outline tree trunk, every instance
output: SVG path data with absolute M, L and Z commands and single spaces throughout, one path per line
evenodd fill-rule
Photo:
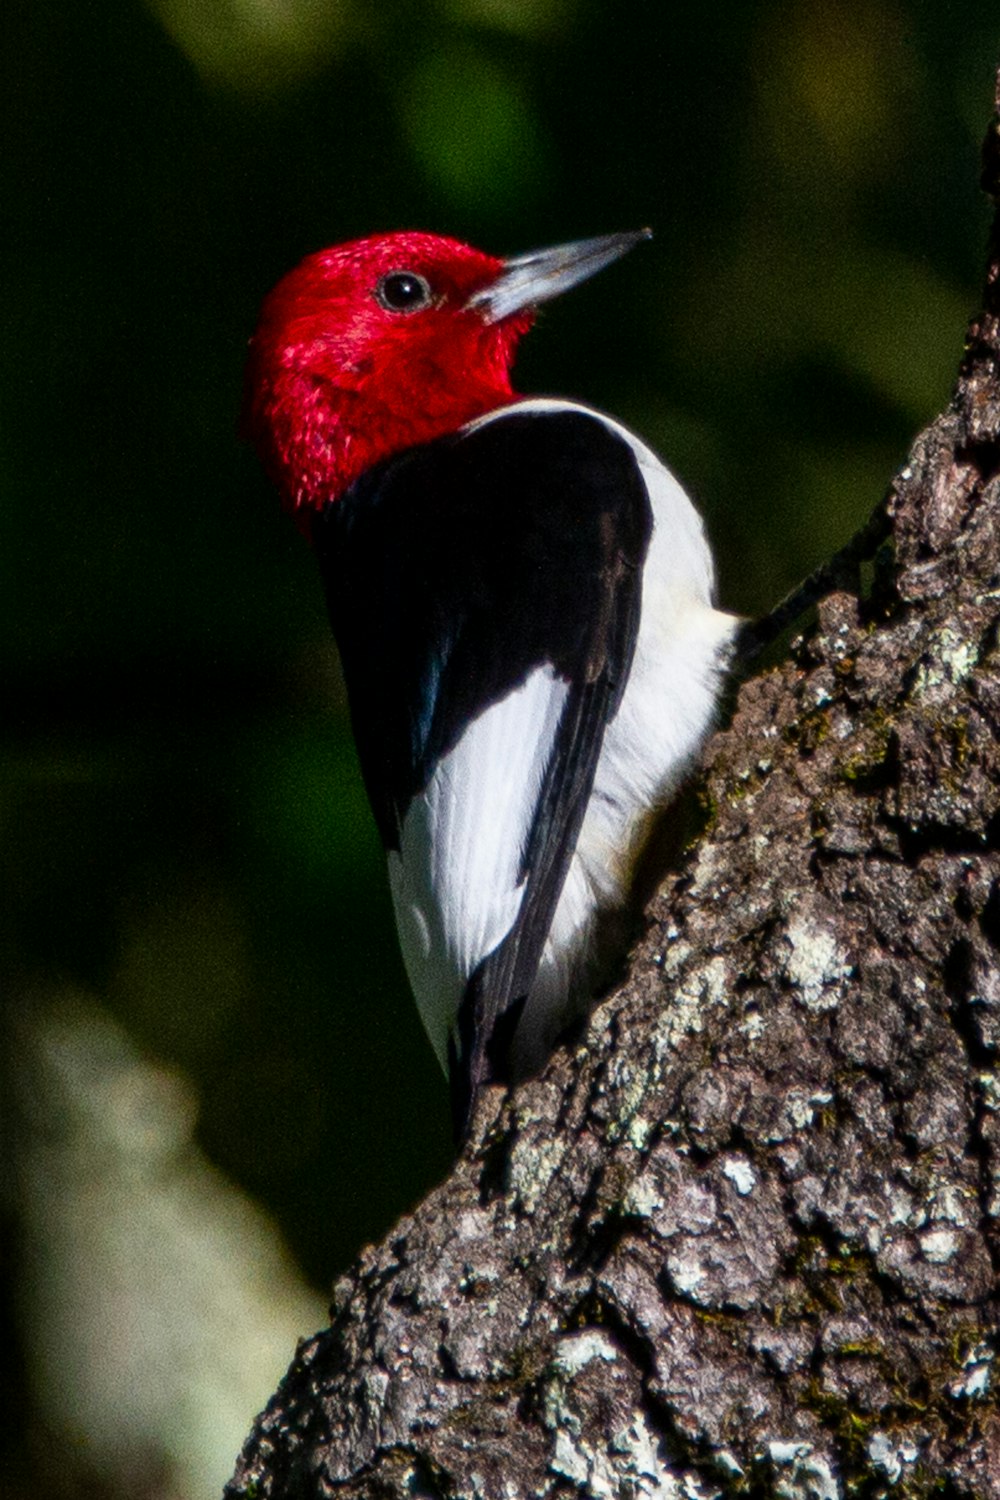
M 843 587 L 821 601 L 817 625 L 781 665 L 741 687 L 731 727 L 714 737 L 706 757 L 707 829 L 651 906 L 651 924 L 623 986 L 598 1008 L 579 1047 L 558 1052 L 543 1076 L 506 1098 L 490 1090 L 453 1175 L 336 1285 L 332 1326 L 306 1343 L 244 1448 L 229 1497 L 410 1496 L 779 1496 L 800 1500 L 883 1494 L 1000 1497 L 997 1270 L 1000 1259 L 1000 748 L 1000 229 L 994 227 L 983 313 L 974 321 L 951 407 L 919 437 L 887 496 L 888 535 L 868 595 Z M 1000 126 L 987 137 L 985 187 L 1000 193 Z

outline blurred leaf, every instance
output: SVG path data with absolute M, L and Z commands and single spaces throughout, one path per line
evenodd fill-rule
M 349 32 L 351 17 L 350 0 L 209 0 L 147 0 L 150 8 L 206 81 L 210 84 L 252 93 L 287 88 L 329 62 L 341 50 Z
M 445 9 L 460 23 L 488 27 L 526 37 L 546 36 L 564 30 L 572 23 L 577 6 L 576 0 L 444 0 Z
M 726 309 L 728 340 L 712 349 L 717 369 L 736 385 L 767 368 L 789 363 L 809 351 L 831 354 L 905 413 L 913 424 L 928 420 L 947 397 L 971 307 L 961 290 L 946 283 L 932 268 L 896 251 L 886 250 L 855 235 L 844 239 L 834 232 L 811 244 L 808 257 L 775 236 L 771 228 L 744 234 L 732 247 L 730 263 L 700 285 L 707 303 L 689 300 L 679 326 L 691 341 L 693 353 L 703 346 L 704 320 L 720 298 Z
M 907 17 L 892 0 L 829 0 L 821 7 L 808 8 L 787 1 L 772 7 L 756 38 L 756 80 L 767 155 L 776 156 L 781 169 L 803 183 L 822 181 L 834 198 L 840 198 L 856 179 L 884 174 L 888 160 L 906 147 L 906 107 L 917 100 L 922 79 L 921 61 L 915 47 L 907 42 Z
M 427 55 L 413 70 L 403 95 L 403 124 L 411 149 L 431 182 L 461 211 L 497 218 L 509 207 L 523 205 L 540 194 L 550 177 L 551 150 L 528 96 L 512 74 L 477 50 L 454 47 Z

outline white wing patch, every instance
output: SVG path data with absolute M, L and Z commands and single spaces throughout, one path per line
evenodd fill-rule
M 547 665 L 534 670 L 522 684 L 471 723 L 456 746 L 440 761 L 425 791 L 413 800 L 403 823 L 399 853 L 389 852 L 389 876 L 404 962 L 426 1030 L 443 1067 L 447 1067 L 448 1036 L 470 974 L 507 934 L 517 917 L 525 887 L 519 880 L 524 852 L 569 686 Z

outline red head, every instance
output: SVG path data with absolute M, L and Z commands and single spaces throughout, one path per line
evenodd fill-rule
M 610 236 L 503 261 L 454 240 L 416 231 L 371 236 L 309 256 L 268 294 L 252 341 L 247 371 L 244 424 L 285 504 L 308 527 L 308 515 L 345 491 L 369 466 L 403 449 L 436 438 L 513 399 L 510 372 L 518 341 L 533 323 L 534 306 L 609 263 L 647 233 Z

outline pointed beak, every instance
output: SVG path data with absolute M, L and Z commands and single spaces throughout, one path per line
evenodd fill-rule
M 531 252 L 506 260 L 499 275 L 490 285 L 477 291 L 466 306 L 477 311 L 490 323 L 501 321 L 512 314 L 554 298 L 614 262 L 639 243 L 652 237 L 652 230 L 646 229 L 598 237 Z

